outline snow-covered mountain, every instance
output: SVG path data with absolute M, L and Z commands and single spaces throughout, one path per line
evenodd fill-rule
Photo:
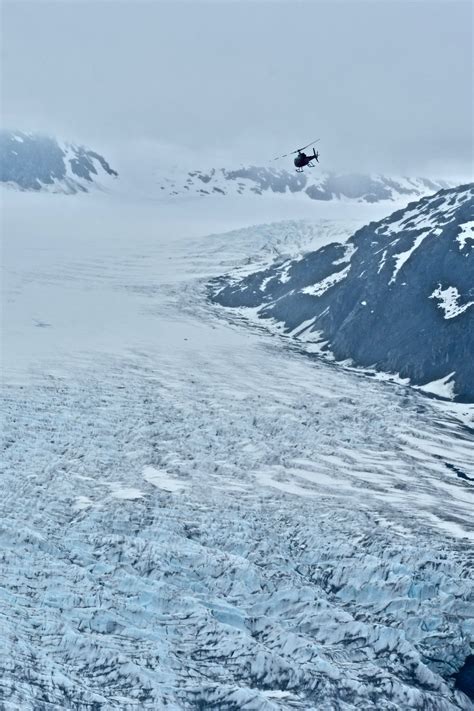
M 16 131 L 0 130 L 0 182 L 22 190 L 44 190 L 71 194 L 79 192 L 88 192 L 92 186 L 100 187 L 103 182 L 119 175 L 100 154 L 83 146 L 60 142 L 54 138 L 36 133 L 27 133 Z
M 325 201 L 340 199 L 371 203 L 389 200 L 409 199 L 435 192 L 449 185 L 443 181 L 434 181 L 423 178 L 410 178 L 404 177 L 392 178 L 381 175 L 350 174 L 342 175 L 322 171 L 318 168 L 300 173 L 283 169 L 251 166 L 232 170 L 224 168 L 164 175 L 159 182 L 159 189 L 169 195 L 198 194 L 204 196 L 214 194 L 230 195 L 261 194 L 266 192 L 281 193 L 302 193 L 312 200 Z
M 431 392 L 468 401 L 474 400 L 474 185 L 465 185 L 423 198 L 379 222 L 374 222 L 359 230 L 345 243 L 333 243 L 299 258 L 278 263 L 254 273 L 220 278 L 211 283 L 211 296 L 217 303 L 231 307 L 251 307 L 251 314 L 267 320 L 281 332 L 313 344 L 308 349 L 328 351 L 338 360 L 351 359 L 354 364 L 398 374 Z
M 358 174 L 339 175 L 316 168 L 299 174 L 292 170 L 252 166 L 235 169 L 217 168 L 203 171 L 171 166 L 168 158 L 138 155 L 120 171 L 122 190 L 145 193 L 152 197 L 171 198 L 191 196 L 251 196 L 267 194 L 286 195 L 298 195 L 317 201 L 340 200 L 370 204 L 387 201 L 408 201 L 450 186 L 444 181 L 435 181 L 424 178 L 392 177 Z M 119 175 L 102 155 L 83 146 L 64 142 L 45 135 L 3 130 L 0 134 L 0 181 L 23 190 L 75 193 L 88 191 L 94 186 L 110 185 L 110 179 Z

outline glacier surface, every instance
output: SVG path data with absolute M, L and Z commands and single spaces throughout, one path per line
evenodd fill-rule
M 232 233 L 217 233 L 228 217 L 203 214 L 190 222 L 175 206 L 127 205 L 106 199 L 72 204 L 63 196 L 6 195 L 3 297 L 3 462 L 1 510 L 0 649 L 0 706 L 4 710 L 99 709 L 319 709 L 426 709 L 443 711 L 474 708 L 468 697 L 455 688 L 454 676 L 473 649 L 472 498 L 474 482 L 473 408 L 468 405 L 432 401 L 419 392 L 342 369 L 330 362 L 308 359 L 265 330 L 245 328 L 237 315 L 227 318 L 206 300 L 206 282 L 234 266 L 251 271 L 278 255 L 292 259 L 350 232 L 367 217 L 355 212 L 348 223 L 328 217 L 271 224 L 274 202 L 262 227 L 251 226 L 253 215 L 232 223 Z

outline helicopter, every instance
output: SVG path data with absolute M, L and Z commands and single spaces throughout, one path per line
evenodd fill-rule
M 321 139 L 317 139 L 303 147 L 284 155 L 278 157 L 273 160 L 277 160 L 286 157 L 290 155 L 297 154 L 294 160 L 294 164 L 296 168 L 296 172 L 303 172 L 304 166 L 313 167 L 312 161 L 316 160 L 319 164 L 319 153 L 313 147 L 313 154 L 306 155 L 304 152 L 305 149 L 313 145 Z

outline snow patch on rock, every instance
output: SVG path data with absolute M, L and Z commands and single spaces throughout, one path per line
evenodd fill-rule
M 474 305 L 474 301 L 471 301 L 464 304 L 459 303 L 461 296 L 457 288 L 453 286 L 449 286 L 444 289 L 439 284 L 438 288 L 433 291 L 429 298 L 435 299 L 439 300 L 438 307 L 444 311 L 444 319 L 450 319 L 454 318 L 465 312 L 469 308 Z

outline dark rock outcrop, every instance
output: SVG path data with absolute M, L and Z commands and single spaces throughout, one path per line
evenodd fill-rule
M 474 701 L 474 655 L 469 655 L 466 659 L 464 664 L 455 676 L 455 686 L 470 698 L 470 699 Z

